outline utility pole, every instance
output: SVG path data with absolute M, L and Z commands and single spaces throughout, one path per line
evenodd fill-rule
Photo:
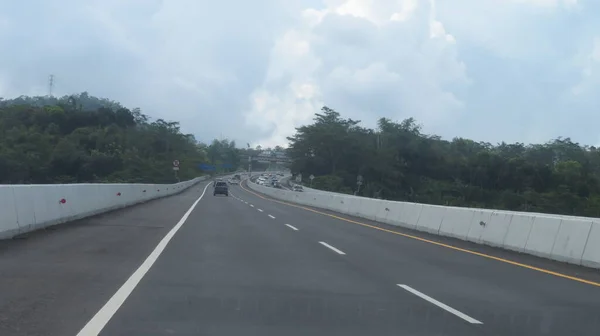
M 52 74 L 49 75 L 48 84 L 48 96 L 51 97 L 52 97 L 52 93 L 54 84 L 54 75 Z
M 248 169 L 249 179 L 252 175 L 252 156 L 249 155 L 248 158 Z
M 363 183 L 363 179 L 362 175 L 358 175 L 357 178 L 357 186 L 358 186 L 356 191 L 355 191 L 354 195 L 358 195 L 359 191 L 360 193 L 360 188 Z
M 250 179 L 252 175 L 252 157 L 250 153 L 250 145 L 251 144 L 247 143 L 248 154 L 248 175 Z

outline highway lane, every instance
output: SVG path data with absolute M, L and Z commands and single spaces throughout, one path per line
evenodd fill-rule
M 378 275 L 364 272 L 345 260 L 345 256 L 317 235 L 310 236 L 295 230 L 268 209 L 250 206 L 236 196 L 223 197 L 207 195 L 198 205 L 151 268 L 104 328 L 101 335 L 354 335 L 483 335 L 479 325 L 468 323 L 449 312 L 397 287 L 395 283 L 382 283 Z M 238 194 L 238 187 L 232 187 L 232 193 Z
M 135 270 L 198 197 L 204 184 L 200 184 L 189 189 L 180 194 L 127 208 L 34 232 L 12 240 L 0 240 L 0 336 L 74 336 Z
M 87 324 L 103 325 L 102 335 L 463 335 L 597 335 L 600 298 L 596 287 L 415 240 L 264 199 L 237 186 L 231 187 L 231 197 L 213 197 L 210 191 L 189 211 L 202 192 L 203 184 L 179 195 L 31 234 L 28 239 L 0 242 L 0 335 L 75 335 Z M 589 270 L 502 252 L 495 249 L 479 247 L 480 251 L 515 258 L 566 273 L 571 273 L 600 282 L 600 277 Z M 97 313 L 107 302 L 112 304 L 120 287 L 126 292 L 103 324 Z M 139 282 L 128 288 L 132 274 L 150 258 L 156 258 Z M 476 247 L 464 242 L 434 238 L 472 249 Z M 172 238 L 157 255 L 153 250 L 172 234 Z M 363 223 L 378 224 L 359 219 Z
M 388 232 L 350 223 L 320 214 L 257 197 L 255 193 L 239 189 L 233 194 L 296 227 L 308 237 L 318 236 L 344 251 L 347 256 L 344 260 L 360 273 L 373 274 L 379 277 L 382 283 L 405 283 L 483 322 L 483 330 L 490 335 L 597 335 L 600 324 L 600 288 L 528 269 L 404 237 Z M 592 270 L 460 241 L 453 239 L 412 232 L 389 226 L 337 214 L 350 219 L 393 231 L 404 232 L 466 248 L 475 249 L 479 252 L 525 263 L 567 274 L 574 274 L 600 283 L 600 276 Z

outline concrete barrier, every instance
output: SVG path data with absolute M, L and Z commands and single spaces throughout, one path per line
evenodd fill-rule
M 600 219 L 594 218 L 470 208 L 451 207 L 423 204 L 382 200 L 315 190 L 304 187 L 305 193 L 267 187 L 250 182 L 247 186 L 256 191 L 278 199 L 337 212 L 384 223 L 439 235 L 451 237 L 555 260 L 600 269 Z M 4 197 L 0 191 L 0 200 Z
M 179 193 L 208 178 L 205 176 L 175 184 L 67 184 L 45 185 L 0 185 L 0 239 L 5 239 L 38 229 L 124 207 L 154 199 Z

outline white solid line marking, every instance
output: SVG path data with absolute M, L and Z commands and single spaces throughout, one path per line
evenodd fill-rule
M 318 242 L 321 244 L 332 250 L 341 255 L 345 255 L 346 254 L 342 251 L 326 243 L 321 241 L 322 242 Z
M 254 207 L 254 205 L 250 204 L 251 207 Z
M 173 237 L 182 226 L 196 206 L 203 197 L 210 183 L 207 184 L 202 193 L 187 211 L 179 221 L 164 237 L 141 265 L 126 281 L 106 303 L 79 332 L 76 336 L 87 336 L 98 335 L 125 301 L 152 266 L 164 250 L 167 245 Z
M 269 214 L 268 216 L 273 219 L 275 219 L 275 217 Z
M 260 212 L 263 212 L 263 210 L 261 209 L 256 209 Z
M 297 231 L 299 230 L 295 227 L 289 224 L 284 224 L 287 226 L 292 229 L 296 231 Z
M 398 284 L 396 285 L 427 301 L 457 316 L 470 323 L 475 324 L 483 324 L 483 323 L 459 311 L 424 294 L 406 285 Z

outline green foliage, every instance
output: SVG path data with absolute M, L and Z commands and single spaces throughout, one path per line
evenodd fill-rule
M 22 97 L 12 100 L 0 100 L 0 184 L 111 182 L 150 183 L 176 183 L 176 176 L 171 163 L 176 159 L 180 161 L 180 169 L 177 174 L 181 180 L 190 179 L 203 174 L 198 169 L 199 163 L 207 163 L 210 157 L 217 163 L 232 163 L 236 169 L 239 162 L 238 150 L 233 142 L 216 140 L 209 146 L 197 142 L 193 135 L 180 133 L 179 123 L 160 119 L 152 121 L 138 109 L 129 110 L 115 102 L 90 96 L 85 93 L 60 98 L 48 97 Z
M 301 173 L 306 181 L 309 174 L 314 174 L 313 187 L 337 192 L 352 193 L 357 190 L 357 175 L 364 176 L 359 195 L 378 198 L 444 205 L 501 209 L 600 217 L 600 149 L 574 143 L 568 138 L 559 138 L 544 144 L 526 145 L 521 143 L 492 145 L 488 143 L 459 138 L 448 141 L 436 136 L 423 134 L 419 125 L 411 118 L 398 123 L 385 118 L 379 120 L 377 129 L 362 128 L 359 121 L 342 118 L 339 113 L 324 106 L 320 113 L 315 114 L 314 123 L 296 128 L 296 134 L 288 139 L 291 143 L 287 153 L 293 161 L 292 173 Z
M 241 164 L 242 164 L 241 160 L 240 149 L 236 148 L 236 145 L 234 141 L 230 141 L 226 139 L 220 140 L 214 139 L 210 146 L 205 147 L 205 152 L 207 156 L 207 162 L 213 165 L 217 165 L 226 164 L 232 164 L 234 168 L 229 170 L 236 171 Z
M 334 175 L 326 175 L 322 176 L 316 176 L 312 182 L 312 187 L 323 190 L 328 191 L 349 194 L 353 193 L 352 189 L 344 185 L 344 182 L 342 177 Z

